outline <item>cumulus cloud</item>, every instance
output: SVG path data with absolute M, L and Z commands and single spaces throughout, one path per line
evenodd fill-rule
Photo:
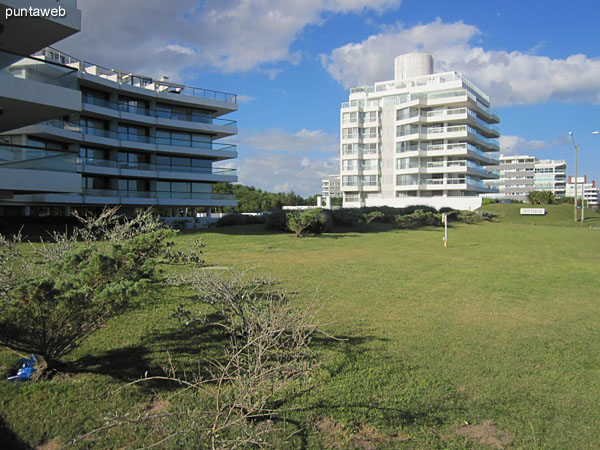
M 564 146 L 569 144 L 568 135 L 560 136 L 550 141 L 540 140 L 528 140 L 520 136 L 512 135 L 504 135 L 499 138 L 500 152 L 505 155 L 521 154 L 524 153 L 533 152 L 558 146 Z
M 321 180 L 331 174 L 339 172 L 339 161 L 333 157 L 310 158 L 294 152 L 273 153 L 269 152 L 258 152 L 239 160 L 238 176 L 240 184 L 251 185 L 272 192 L 287 192 L 293 190 L 303 196 L 311 196 L 321 192 Z
M 389 27 L 359 43 L 350 43 L 335 49 L 328 55 L 321 55 L 322 63 L 329 73 L 346 88 L 394 79 L 394 58 L 402 53 L 424 51 L 433 54 L 437 71 L 457 71 L 465 74 L 491 95 L 493 102 L 499 106 L 519 104 L 534 104 L 552 100 L 572 102 L 600 102 L 600 59 L 578 54 L 562 59 L 555 59 L 535 55 L 530 52 L 486 50 L 471 43 L 481 32 L 477 27 L 461 22 L 445 23 L 438 19 L 431 23 L 406 28 L 401 24 Z
M 339 140 L 337 135 L 329 134 L 321 130 L 311 130 L 303 129 L 297 132 L 291 133 L 279 128 L 275 128 L 247 135 L 241 133 L 238 139 L 241 146 L 248 146 L 254 149 L 260 150 L 277 151 L 287 151 L 292 150 L 296 151 L 309 152 L 315 151 L 324 152 L 337 152 Z
M 339 172 L 338 145 L 338 137 L 320 130 L 309 130 L 305 129 L 295 132 L 289 132 L 276 128 L 248 134 L 241 133 L 238 137 L 238 145 L 240 156 L 237 160 L 228 162 L 222 167 L 237 167 L 239 182 L 246 185 L 251 185 L 272 192 L 288 192 L 292 190 L 304 196 L 315 195 L 321 191 L 321 180 L 331 174 Z
M 245 71 L 270 63 L 283 61 L 298 62 L 301 55 L 290 50 L 290 45 L 307 25 L 320 25 L 324 22 L 323 14 L 327 12 L 342 13 L 361 12 L 364 8 L 380 12 L 399 6 L 400 0 L 182 0 L 171 2 L 160 0 L 79 0 L 78 6 L 82 11 L 82 31 L 58 46 L 75 56 L 113 68 L 156 75 L 174 76 L 191 67 L 211 67 L 223 72 Z

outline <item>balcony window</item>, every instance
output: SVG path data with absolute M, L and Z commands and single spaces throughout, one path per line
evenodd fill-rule
M 342 154 L 345 155 L 354 155 L 358 153 L 358 148 L 357 144 L 342 144 Z
M 144 127 L 126 124 L 118 124 L 118 139 L 125 140 L 137 142 L 148 142 L 148 129 Z
M 357 160 L 343 160 L 342 163 L 342 170 L 346 171 L 357 170 L 358 170 L 359 161 Z
M 414 134 L 419 132 L 419 126 L 415 124 L 409 124 L 405 125 L 402 125 L 397 127 L 397 137 L 400 137 L 412 134 Z
M 369 139 L 370 138 L 377 138 L 377 127 L 369 127 L 362 129 L 362 137 L 365 138 Z
M 342 122 L 343 124 L 356 123 L 358 120 L 358 113 L 356 112 L 347 112 L 342 114 Z
M 379 166 L 379 161 L 376 159 L 368 159 L 370 160 L 365 160 L 361 161 L 362 169 L 365 170 L 378 170 Z
M 408 175 L 397 175 L 396 178 L 396 185 L 398 186 L 413 185 L 417 185 L 418 183 L 418 175 L 416 174 L 412 174 Z
M 409 169 L 418 167 L 418 158 L 400 158 L 396 160 L 396 168 L 399 169 Z
M 372 154 L 376 154 L 377 152 L 377 144 L 375 143 L 369 143 L 365 144 L 361 144 L 360 147 L 361 150 L 364 155 Z
M 377 177 L 377 175 L 363 175 L 361 180 L 364 187 L 365 186 L 377 186 L 378 182 Z
M 342 139 L 354 139 L 358 137 L 358 128 L 343 128 L 342 131 Z
M 148 102 L 140 99 L 129 97 L 119 96 L 118 105 L 118 109 L 121 111 L 136 114 L 141 114 L 148 115 L 149 111 L 148 106 Z

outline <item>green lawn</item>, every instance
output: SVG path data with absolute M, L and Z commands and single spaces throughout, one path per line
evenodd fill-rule
M 291 234 L 265 233 L 260 225 L 201 231 L 206 247 L 205 258 L 212 265 L 242 269 L 253 267 L 257 273 L 279 278 L 288 289 L 297 291 L 300 304 L 316 295 L 321 301 L 320 319 L 326 331 L 349 340 L 342 342 L 319 339 L 315 345 L 325 364 L 312 389 L 290 400 L 287 407 L 297 409 L 289 416 L 304 429 L 293 445 L 306 447 L 371 448 L 487 448 L 455 433 L 460 426 L 492 420 L 513 439 L 513 448 L 598 448 L 600 421 L 600 340 L 597 257 L 600 252 L 600 230 L 583 226 L 541 226 L 545 217 L 551 225 L 567 225 L 566 220 L 549 215 L 519 224 L 505 222 L 451 226 L 448 249 L 443 247 L 440 229 L 392 230 L 374 223 L 369 233 L 347 232 L 297 239 Z M 62 442 L 102 425 L 106 415 L 147 410 L 155 392 L 167 395 L 170 387 L 140 385 L 111 394 L 115 389 L 145 373 L 159 374 L 168 350 L 181 367 L 192 371 L 197 360 L 215 355 L 210 335 L 195 336 L 170 316 L 181 299 L 175 291 L 164 289 L 140 307 L 114 320 L 71 357 L 90 366 L 88 371 L 40 384 L 0 382 L 0 411 L 15 442 L 36 445 L 58 438 Z M 145 424 L 111 431 L 90 442 L 79 443 L 83 447 L 137 447 L 158 440 L 160 432 Z M 14 367 L 16 356 L 4 351 L 0 355 L 0 374 L 5 378 Z M 177 238 L 180 246 L 193 241 L 199 233 L 188 233 Z M 324 417 L 338 425 L 330 430 L 318 431 Z M 185 448 L 186 442 L 170 441 L 171 446 Z M 497 209 L 514 205 L 488 205 Z

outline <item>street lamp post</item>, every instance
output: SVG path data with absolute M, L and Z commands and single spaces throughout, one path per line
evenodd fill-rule
M 574 148 L 575 156 L 575 183 L 574 204 L 574 222 L 577 223 L 577 175 L 578 177 L 577 170 L 577 154 L 578 148 L 576 144 L 575 145 L 574 135 L 572 131 L 570 131 L 569 134 L 571 137 Z

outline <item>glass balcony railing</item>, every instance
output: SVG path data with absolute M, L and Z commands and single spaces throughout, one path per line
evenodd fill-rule
M 195 141 L 191 139 L 181 139 L 170 137 L 156 137 L 137 134 L 121 133 L 105 129 L 82 125 L 82 126 L 74 123 L 60 120 L 50 120 L 39 123 L 43 125 L 74 132 L 95 136 L 125 141 L 182 147 L 222 151 L 236 151 L 236 144 L 230 144 L 200 141 Z
M 237 95 L 229 93 L 188 86 L 169 82 L 165 79 L 159 80 L 155 80 L 149 77 L 108 69 L 70 56 L 54 48 L 48 47 L 36 53 L 35 56 L 41 57 L 51 61 L 65 61 L 65 63 L 73 66 L 77 70 L 107 79 L 121 84 L 125 84 L 151 90 L 160 93 L 166 93 L 182 95 L 188 95 L 201 98 L 222 101 L 230 103 L 237 103 Z
M 0 51 L 0 61 L 6 61 L 9 65 L 0 72 L 6 73 L 16 78 L 34 81 L 50 85 L 58 86 L 76 90 L 78 83 L 77 70 L 67 66 L 35 57 L 24 56 L 5 51 Z
M 32 147 L 22 146 L 16 146 L 8 144 L 0 144 L 0 169 L 20 169 L 39 170 L 63 172 L 76 172 L 78 159 L 77 155 L 70 153 L 54 151 Z
M 82 99 L 83 103 L 106 108 L 116 111 L 147 116 L 148 117 L 191 122 L 195 123 L 212 124 L 222 126 L 237 126 L 237 121 L 217 118 L 201 114 L 192 113 L 190 114 L 158 109 L 153 109 L 135 106 L 122 103 L 111 102 L 107 100 L 95 98 L 84 94 Z
M 236 169 L 224 168 L 200 167 L 187 166 L 167 165 L 143 163 L 126 162 L 107 160 L 88 158 L 81 158 L 79 163 L 83 166 L 83 170 L 85 173 L 85 166 L 102 167 L 130 170 L 162 171 L 169 172 L 176 172 L 200 174 L 231 176 L 236 176 L 237 172 Z
M 95 189 L 83 189 L 82 192 L 84 196 L 106 197 L 113 198 L 117 197 L 126 198 L 166 199 L 196 200 L 211 201 L 235 201 L 236 199 L 235 195 L 231 194 L 196 193 L 188 192 L 167 192 L 145 191 L 131 191 L 117 190 Z

